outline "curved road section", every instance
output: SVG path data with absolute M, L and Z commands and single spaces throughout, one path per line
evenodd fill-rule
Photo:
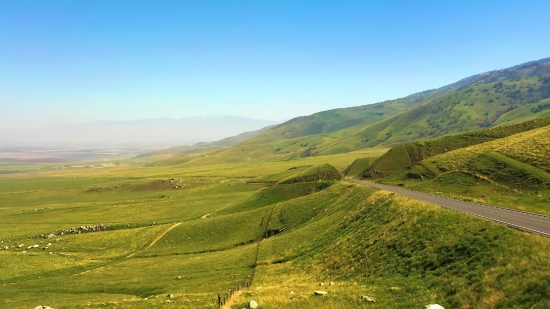
M 348 179 L 349 181 L 365 185 L 376 188 L 394 192 L 408 197 L 457 211 L 474 215 L 507 225 L 511 227 L 539 234 L 550 237 L 550 217 L 542 215 L 492 206 L 484 205 L 431 194 L 408 190 L 403 188 L 354 179 Z

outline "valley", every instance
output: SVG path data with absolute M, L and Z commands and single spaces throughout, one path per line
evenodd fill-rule
M 39 305 L 57 308 L 217 308 L 232 288 L 235 292 L 224 308 L 244 308 L 253 300 L 262 308 L 417 308 L 436 303 L 448 308 L 550 308 L 550 228 L 550 118 L 548 113 L 550 61 L 544 59 L 505 69 L 476 75 L 448 86 L 377 104 L 325 111 L 211 143 L 149 151 L 108 159 L 91 156 L 62 163 L 6 161 L 0 167 L 0 308 L 34 308 Z

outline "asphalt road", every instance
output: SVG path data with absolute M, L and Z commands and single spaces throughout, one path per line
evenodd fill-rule
M 474 215 L 504 224 L 519 229 L 539 234 L 550 237 L 550 217 L 526 212 L 479 204 L 431 194 L 408 190 L 403 188 L 354 179 L 348 179 L 349 181 L 370 186 L 376 188 L 394 192 L 408 197 L 450 209 Z

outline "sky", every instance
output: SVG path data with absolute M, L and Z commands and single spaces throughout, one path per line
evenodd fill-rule
M 130 120 L 148 118 L 232 115 L 271 120 L 284 120 L 329 109 L 375 103 L 446 85 L 475 74 L 550 56 L 550 33 L 548 25 L 550 1 L 469 1 L 390 1 L 283 1 L 224 1 L 119 1 L 105 0 L 35 1 L 0 1 L 0 134 L 23 128 L 91 122 L 98 120 Z

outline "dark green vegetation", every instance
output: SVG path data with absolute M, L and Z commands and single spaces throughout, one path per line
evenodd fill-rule
M 343 178 L 342 173 L 338 171 L 335 167 L 329 164 L 325 164 L 312 168 L 302 173 L 286 179 L 279 182 L 282 184 L 290 184 L 302 182 L 320 181 L 335 180 L 339 180 Z

